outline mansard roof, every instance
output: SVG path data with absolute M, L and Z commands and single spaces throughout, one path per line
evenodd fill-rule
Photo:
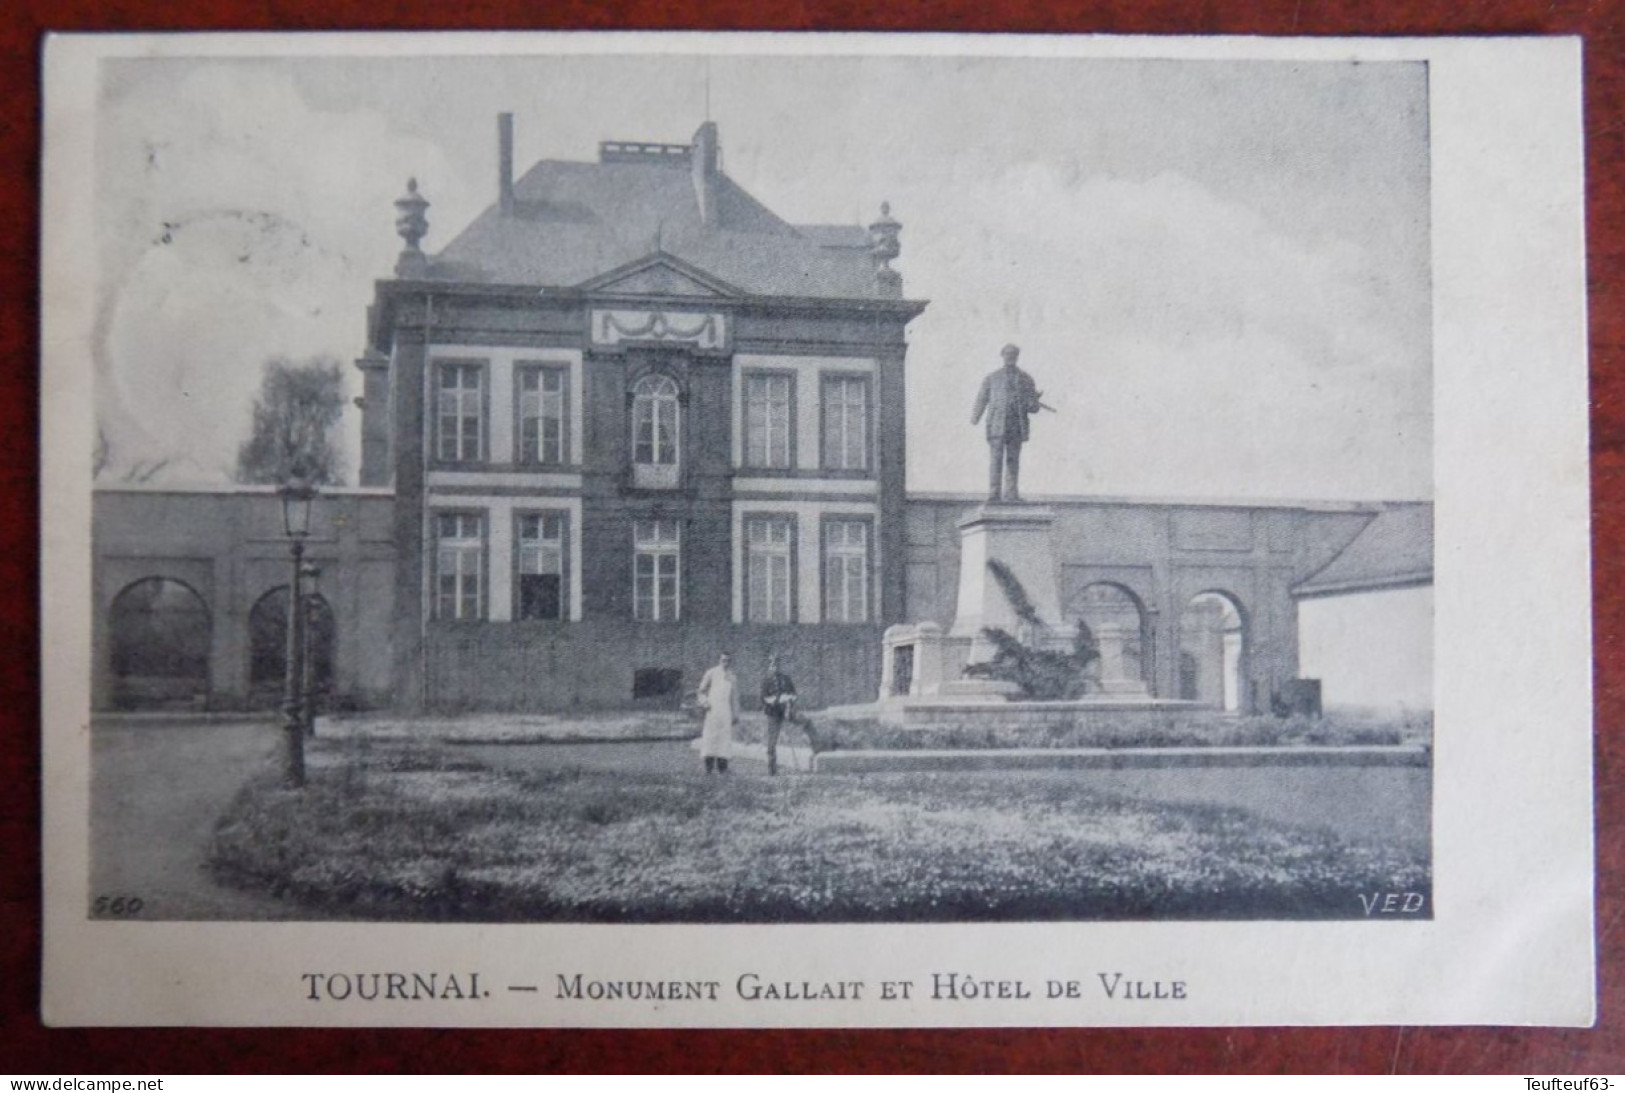
M 558 288 L 588 286 L 655 253 L 667 255 L 745 294 L 846 299 L 876 297 L 875 264 L 867 231 L 856 224 L 796 227 L 774 214 L 718 169 L 713 176 L 714 213 L 706 222 L 687 158 L 647 156 L 590 163 L 543 160 L 515 182 L 511 212 L 494 203 L 430 260 L 429 273 L 435 279 Z

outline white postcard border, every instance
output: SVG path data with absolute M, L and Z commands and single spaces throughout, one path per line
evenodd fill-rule
M 43 737 L 45 772 L 45 1018 L 50 1024 L 744 1026 L 1426 1024 L 1591 1024 L 1595 1014 L 1592 930 L 1591 691 L 1583 181 L 1578 40 L 1295 40 L 609 34 L 605 35 L 86 37 L 52 39 L 47 50 L 42 279 Z M 897 926 L 481 926 L 273 923 L 108 922 L 87 920 L 91 385 L 95 62 L 108 56 L 547 52 L 971 53 L 1013 56 L 1426 60 L 1430 66 L 1435 304 L 1436 639 L 1435 918 L 1427 923 L 1113 923 Z M 477 972 L 490 995 L 475 1002 L 357 1004 L 308 1001 L 301 973 L 352 970 Z M 718 981 L 719 1002 L 646 1005 L 557 999 L 556 975 Z M 1114 973 L 1187 984 L 1184 1001 L 1046 1000 L 1043 983 Z M 736 983 L 747 972 L 772 980 L 860 980 L 872 986 L 860 1002 L 744 1002 Z M 1035 997 L 946 1002 L 929 1000 L 932 973 L 1024 982 Z M 880 1001 L 880 982 L 914 981 L 913 999 Z M 536 994 L 505 991 L 516 979 L 541 986 Z

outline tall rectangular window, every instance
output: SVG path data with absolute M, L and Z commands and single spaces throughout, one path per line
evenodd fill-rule
M 681 556 L 680 529 L 676 520 L 640 520 L 634 522 L 634 617 L 639 620 L 658 621 L 675 621 L 679 618 L 680 604 L 679 582 Z
M 870 621 L 869 568 L 869 539 L 870 525 L 867 520 L 826 520 L 823 527 L 824 567 L 823 578 L 824 622 L 855 623 Z
M 746 617 L 749 622 L 789 623 L 792 615 L 793 551 L 793 518 L 778 516 L 750 516 L 745 521 Z
M 484 521 L 482 515 L 475 513 L 441 513 L 436 515 L 436 616 L 442 619 L 480 619 L 483 615 Z
M 567 389 L 568 369 L 563 367 L 534 365 L 521 365 L 516 370 L 517 398 L 517 429 L 519 462 L 527 464 L 560 465 L 568 462 L 566 426 L 567 418 Z
M 483 458 L 483 383 L 484 369 L 479 363 L 441 362 L 437 370 L 437 432 L 436 453 L 441 462 L 477 462 Z
M 867 470 L 869 465 L 869 397 L 869 380 L 862 376 L 825 376 L 822 385 L 822 431 L 823 437 L 822 464 L 826 470 Z
M 514 616 L 518 619 L 568 619 L 568 591 L 566 579 L 567 515 L 561 512 L 547 513 L 520 513 L 516 515 L 516 600 Z
M 744 377 L 744 462 L 747 467 L 770 469 L 789 469 L 792 464 L 792 408 L 794 397 L 794 384 L 792 375 L 776 373 L 747 373 Z

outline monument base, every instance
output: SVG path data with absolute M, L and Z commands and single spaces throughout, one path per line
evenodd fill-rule
M 996 699 L 1007 702 L 1020 699 L 1022 692 L 1020 685 L 1009 681 L 976 677 L 965 677 L 944 682 L 938 692 L 940 697 L 952 699 Z
M 1038 617 L 1051 627 L 1061 619 L 1057 562 L 1053 541 L 1054 511 L 1045 505 L 989 502 L 972 508 L 958 521 L 961 543 L 959 580 L 956 614 L 950 636 L 978 641 L 984 628 L 1000 628 L 1014 635 L 1024 625 L 1002 581 L 995 574 L 990 562 L 1002 568 L 1018 585 Z M 973 663 L 987 658 L 973 655 Z
M 1149 689 L 1143 680 L 1131 679 L 1102 679 L 1096 684 L 1100 694 L 1107 696 L 1122 697 L 1149 697 Z
M 1023 700 L 1022 688 L 1012 682 L 965 675 L 966 667 L 991 662 L 999 650 L 986 631 L 1001 630 L 1028 648 L 1070 653 L 1078 637 L 1075 625 L 1064 624 L 1059 591 L 1059 567 L 1053 538 L 1054 511 L 1039 504 L 988 502 L 967 510 L 958 522 L 961 546 L 956 616 L 950 629 L 933 622 L 893 625 L 884 633 L 880 703 L 894 705 L 933 699 L 994 702 Z M 1105 625 L 1093 637 L 1100 657 L 1083 673 L 1091 694 L 1085 701 L 1106 699 L 1149 700 L 1149 691 L 1143 679 L 1133 677 L 1138 664 L 1125 651 L 1139 636 Z M 1025 599 L 1030 611 L 1017 611 L 1017 599 Z
M 898 728 L 925 730 L 952 728 L 981 729 L 993 728 L 1074 730 L 1081 729 L 1131 733 L 1142 727 L 1169 727 L 1175 717 L 1210 708 L 1193 701 L 1156 699 L 1143 696 L 1098 694 L 1072 700 L 1034 701 L 994 694 L 940 693 L 930 696 L 895 696 L 873 704 L 829 708 L 813 716 L 819 721 L 871 722 Z M 955 689 L 962 684 L 997 681 L 952 681 Z

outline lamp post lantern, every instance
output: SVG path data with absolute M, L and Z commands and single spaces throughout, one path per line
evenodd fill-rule
M 309 535 L 312 503 L 316 492 L 307 482 L 296 480 L 279 489 L 285 533 L 290 542 L 291 570 L 284 705 L 284 783 L 293 789 L 305 785 L 304 737 L 302 688 L 304 651 L 304 597 L 302 588 L 304 541 Z

